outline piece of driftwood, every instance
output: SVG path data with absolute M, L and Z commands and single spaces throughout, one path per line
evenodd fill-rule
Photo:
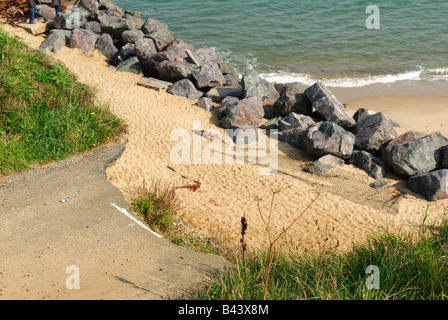
M 159 91 L 163 89 L 165 89 L 172 85 L 172 83 L 158 79 L 149 77 L 143 77 L 137 84 L 145 87 L 153 89 Z

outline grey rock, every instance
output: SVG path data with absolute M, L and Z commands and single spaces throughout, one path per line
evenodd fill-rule
M 369 176 L 374 178 L 378 180 L 384 177 L 386 172 L 385 166 L 385 162 L 381 159 L 365 151 L 354 150 L 349 160 L 349 163 L 357 167 L 366 172 Z
M 357 110 L 353 116 L 353 119 L 358 123 L 365 118 L 369 116 L 377 113 L 376 111 L 364 108 L 361 108 Z M 392 126 L 395 127 L 402 127 L 397 122 L 391 119 L 388 119 Z
M 79 6 L 84 8 L 90 12 L 92 13 L 99 9 L 99 5 L 98 1 L 92 0 L 80 0 L 79 2 Z
M 53 27 L 55 29 L 60 29 L 71 30 L 75 28 L 76 27 L 80 27 L 80 23 L 82 19 L 81 15 L 79 10 L 68 9 L 64 12 L 61 12 L 55 17 Z
M 356 137 L 355 148 L 366 151 L 371 153 L 375 153 L 381 149 L 387 142 L 398 137 L 397 133 L 387 117 L 386 117 L 381 113 L 375 113 L 364 118 L 357 123 L 353 130 Z
M 206 61 L 197 69 L 198 71 L 193 74 L 199 89 L 208 89 L 213 87 L 217 87 L 221 86 L 225 83 L 225 79 L 220 70 L 218 64 L 211 62 Z
M 308 116 L 292 112 L 287 116 L 278 121 L 279 127 L 279 131 L 282 131 L 291 129 L 296 128 L 301 128 L 302 130 L 306 130 L 309 126 L 318 122 L 314 119 Z
M 110 34 L 114 39 L 121 39 L 121 34 L 127 30 L 131 30 L 135 28 L 135 21 L 125 19 L 117 16 L 111 15 L 104 15 L 99 18 L 99 22 L 101 26 L 101 32 Z
M 142 64 L 143 70 L 145 74 L 152 75 L 156 73 L 155 65 L 152 58 L 157 52 L 155 45 L 153 40 L 149 38 L 140 38 L 135 42 L 134 49 L 136 55 Z
M 141 29 L 145 21 L 142 19 L 135 16 L 131 15 L 127 13 L 125 13 L 123 17 L 124 18 L 128 20 L 130 20 L 134 21 L 135 25 L 135 29 Z
M 200 65 L 205 64 L 203 63 L 207 62 L 219 65 L 222 63 L 222 57 L 212 49 L 208 48 L 201 48 L 195 51 L 194 50 L 194 55 L 197 60 L 198 60 L 199 64 Z
M 43 17 L 46 21 L 51 20 L 55 18 L 56 14 L 54 9 L 47 5 L 36 5 L 35 8 L 35 12 L 37 16 L 39 16 Z
M 143 71 L 142 70 L 142 66 L 139 60 L 136 56 L 133 56 L 128 59 L 119 63 L 116 68 L 117 71 L 122 72 L 128 72 L 136 74 L 138 74 Z
M 442 169 L 425 174 L 421 175 L 414 176 L 409 178 L 408 183 L 408 187 L 414 192 L 423 196 L 429 201 L 435 201 L 448 198 L 448 169 Z
M 183 79 L 175 83 L 169 88 L 168 88 L 167 92 L 174 95 L 186 97 L 189 99 L 193 100 L 198 99 L 203 95 L 203 93 L 197 90 L 194 85 L 190 80 L 186 79 Z
M 341 159 L 332 155 L 326 155 L 311 163 L 310 165 L 305 168 L 305 171 L 321 176 L 325 175 L 328 171 L 338 166 L 343 166 L 345 161 Z
M 49 32 L 49 33 L 48 37 L 41 43 L 40 48 L 43 52 L 51 52 L 55 53 L 57 52 L 68 44 L 71 36 L 71 32 L 67 30 L 60 30 L 54 29 Z
M 244 94 L 244 98 L 257 96 L 261 97 L 263 101 L 268 100 L 273 101 L 272 104 L 279 98 L 279 94 L 272 83 L 260 77 L 258 73 L 254 70 L 246 70 L 243 74 L 242 81 L 241 81 Z
M 115 46 L 112 38 L 109 34 L 105 33 L 98 38 L 98 39 L 95 45 L 95 49 L 99 50 L 106 58 L 110 61 L 114 58 L 118 50 Z
M 304 149 L 309 154 L 319 157 L 329 154 L 345 159 L 347 159 L 352 155 L 355 140 L 355 136 L 351 133 L 346 131 L 334 122 L 323 121 L 312 125 L 309 127 L 303 137 Z
M 205 110 L 206 112 L 210 112 L 214 110 L 214 106 L 213 102 L 210 98 L 206 97 L 200 97 L 198 101 L 198 106 Z
M 101 34 L 101 26 L 99 22 L 95 21 L 87 21 L 83 26 L 84 29 L 97 33 Z
M 71 33 L 70 42 L 69 44 L 70 48 L 77 48 L 81 49 L 86 52 L 94 49 L 96 43 L 99 37 L 99 35 L 93 32 L 88 30 L 75 28 Z
M 225 81 L 224 86 L 225 86 L 243 89 L 242 88 L 241 82 L 237 74 L 229 73 L 224 74 L 223 72 L 224 77 Z M 221 70 L 222 72 L 222 69 Z
M 178 61 L 169 61 L 165 60 L 159 64 L 155 67 L 158 72 L 160 79 L 167 81 L 174 82 L 184 79 L 193 79 L 193 71 L 197 66 Z
M 115 15 L 120 17 L 124 15 L 124 10 L 117 5 L 111 2 L 107 2 L 105 3 L 101 3 L 99 7 L 100 10 L 104 10 L 108 12 L 109 14 L 111 13 L 115 13 L 117 14 Z
M 140 29 L 146 34 L 147 34 L 153 31 L 163 29 L 168 29 L 168 27 L 167 25 L 156 20 L 152 18 L 148 18 L 144 23 Z
M 411 176 L 424 174 L 442 167 L 443 147 L 448 146 L 448 140 L 439 133 L 433 133 L 428 135 L 417 131 L 410 131 L 389 142 L 387 146 L 382 149 L 382 159 L 386 161 L 393 169 L 395 173 L 405 176 Z
M 166 49 L 176 38 L 174 34 L 174 33 L 167 29 L 157 29 L 146 33 L 145 37 L 152 38 L 158 51 L 162 51 Z M 186 54 L 184 54 L 185 56 L 186 58 Z
M 128 14 L 126 15 L 130 15 L 136 18 L 141 19 L 142 17 L 142 12 L 140 11 L 131 11 L 125 10 L 125 15 Z
M 320 82 L 316 82 L 316 83 L 305 90 L 305 93 L 312 104 L 313 109 L 322 116 L 325 120 L 333 122 L 337 124 L 345 129 L 350 129 L 356 125 L 355 121 L 348 112 L 345 108 L 343 104 L 337 100 L 333 93 L 329 90 Z
M 122 37 L 123 41 L 125 44 L 130 43 L 134 43 L 143 38 L 144 37 L 144 33 L 140 30 L 136 29 L 131 29 L 133 30 L 127 30 L 122 33 Z
M 274 105 L 274 112 L 276 116 L 286 116 L 291 112 L 308 115 L 311 115 L 312 111 L 312 105 L 306 94 L 302 90 L 304 85 L 300 83 L 293 83 L 282 86 L 280 91 L 279 96 Z
M 263 118 L 264 112 L 262 103 L 262 99 L 259 97 L 250 97 L 241 100 L 236 104 L 229 105 L 225 110 L 225 116 L 221 120 L 221 126 L 226 129 L 237 126 L 258 126 Z

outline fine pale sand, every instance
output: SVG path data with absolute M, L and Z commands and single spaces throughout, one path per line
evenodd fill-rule
M 128 126 L 128 145 L 121 158 L 107 170 L 108 179 L 130 199 L 132 188 L 158 178 L 178 186 L 190 184 L 199 178 L 202 184 L 198 191 L 192 192 L 187 189 L 178 189 L 177 194 L 182 204 L 181 214 L 186 222 L 202 235 L 218 237 L 236 246 L 240 240 L 241 218 L 244 213 L 248 221 L 246 243 L 252 249 L 263 248 L 267 243 L 267 236 L 257 208 L 257 198 L 259 198 L 261 211 L 265 214 L 269 213 L 272 191 L 280 187 L 287 188 L 276 195 L 272 213 L 273 235 L 277 234 L 298 216 L 320 192 L 319 198 L 287 232 L 282 240 L 285 245 L 294 247 L 298 245 L 316 249 L 339 242 L 339 249 L 350 249 L 353 242 L 364 241 L 368 236 L 386 228 L 390 230 L 415 231 L 421 224 L 428 207 L 429 222 L 448 212 L 448 199 L 435 202 L 428 202 L 407 189 L 405 181 L 390 173 L 386 177 L 387 182 L 397 184 L 381 190 L 373 189 L 368 185 L 375 181 L 362 171 L 350 165 L 333 169 L 324 177 L 314 176 L 302 170 L 313 158 L 285 143 L 279 142 L 278 171 L 272 175 L 260 175 L 261 163 L 248 164 L 247 156 L 242 164 L 204 164 L 175 164 L 169 154 L 180 140 L 169 138 L 178 129 L 185 129 L 193 145 L 193 139 L 201 138 L 201 130 L 214 129 L 224 138 L 224 130 L 219 127 L 216 112 L 207 113 L 196 105 L 194 101 L 145 88 L 137 85 L 141 75 L 117 72 L 112 68 L 107 67 L 104 56 L 97 52 L 85 53 L 78 50 L 64 48 L 56 54 L 50 54 L 67 66 L 80 80 L 97 88 L 99 101 L 109 104 L 113 113 L 125 120 Z M 382 111 L 387 116 L 401 124 L 398 133 L 403 133 L 408 130 L 419 130 L 425 132 L 439 131 L 448 137 L 448 97 L 438 96 L 377 96 L 366 99 L 349 101 L 346 97 L 339 99 L 347 105 L 351 114 L 361 107 Z M 31 36 L 23 31 L 4 26 L 8 30 L 21 36 L 31 47 L 37 48 L 44 38 Z M 217 153 L 224 163 L 223 153 L 231 154 L 222 144 L 218 144 L 222 153 Z M 211 143 L 203 136 L 202 148 Z M 199 121 L 201 128 L 193 128 L 194 121 Z

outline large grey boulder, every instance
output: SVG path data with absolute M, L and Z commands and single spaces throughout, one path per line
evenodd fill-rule
M 366 117 L 356 124 L 353 131 L 356 137 L 355 144 L 355 148 L 366 151 L 371 153 L 375 153 L 381 149 L 387 142 L 398 137 L 397 133 L 387 117 L 386 117 L 381 113 L 376 113 Z
M 226 129 L 234 127 L 243 126 L 258 126 L 263 118 L 264 112 L 262 101 L 261 97 L 250 97 L 238 101 L 238 103 L 227 106 L 224 112 L 225 116 L 221 120 L 221 126 Z
M 157 54 L 157 50 L 153 40 L 149 38 L 140 38 L 135 42 L 134 46 L 134 50 L 136 55 L 142 64 L 143 70 L 146 74 L 151 75 L 155 73 L 155 66 L 152 59 L 155 54 Z
M 350 129 L 356 125 L 355 121 L 349 113 L 341 102 L 335 97 L 333 93 L 329 90 L 320 82 L 317 82 L 305 90 L 305 93 L 309 99 L 312 104 L 313 109 L 325 119 L 325 120 L 333 122 L 337 124 L 345 129 Z
M 100 36 L 96 33 L 88 30 L 76 28 L 72 30 L 69 44 L 70 48 L 77 48 L 81 49 L 86 52 L 94 49 L 96 43 L 99 37 Z
M 62 30 L 52 29 L 54 30 L 50 30 L 48 37 L 41 43 L 40 48 L 43 52 L 51 52 L 55 53 L 57 52 L 68 44 L 71 36 L 71 31 L 66 30 Z
M 156 20 L 152 18 L 148 18 L 141 27 L 140 29 L 146 34 L 147 34 L 153 31 L 163 29 L 168 29 L 168 27 L 167 25 Z
M 243 74 L 241 82 L 243 93 L 244 98 L 258 96 L 262 98 L 263 106 L 266 117 L 270 118 L 274 117 L 274 103 L 278 100 L 279 96 L 278 92 L 275 88 L 274 84 L 260 77 L 258 73 L 254 70 L 246 70 Z
M 410 131 L 389 142 L 387 146 L 382 149 L 382 159 L 386 161 L 393 169 L 395 173 L 405 176 L 411 176 L 425 174 L 436 169 L 440 169 L 442 166 L 443 147 L 448 146 L 448 140 L 439 133 L 425 134 L 421 132 L 414 131 Z
M 160 79 L 171 82 L 176 82 L 183 79 L 193 79 L 193 71 L 197 66 L 178 61 L 171 61 L 165 60 L 159 64 L 155 67 L 158 72 Z
M 100 36 L 95 44 L 95 49 L 99 50 L 106 58 L 110 61 L 114 58 L 118 50 L 114 44 L 112 37 L 109 34 L 105 33 Z
M 280 95 L 274 105 L 274 116 L 286 116 L 292 112 L 307 115 L 311 115 L 312 111 L 312 105 L 308 97 L 303 91 L 299 90 L 304 85 L 297 85 L 295 83 L 287 84 L 283 86 L 279 94 Z
M 63 12 L 61 12 L 57 15 L 56 16 L 54 20 L 53 27 L 55 29 L 60 29 L 71 30 L 75 28 L 79 28 L 82 18 L 80 11 L 81 10 L 75 10 L 71 8 Z
M 369 176 L 374 178 L 378 180 L 384 177 L 386 172 L 385 163 L 382 159 L 375 156 L 365 151 L 354 150 L 349 160 L 349 163 L 357 167 L 366 172 Z
M 212 63 L 216 64 L 221 65 L 222 61 L 222 57 L 214 50 L 209 48 L 201 48 L 196 50 L 193 54 L 195 58 L 199 64 L 200 65 L 204 64 L 206 62 Z
M 132 20 L 135 24 L 135 29 L 139 29 L 140 30 L 143 25 L 145 21 L 142 19 L 133 15 L 126 13 L 122 17 L 128 20 Z
M 369 116 L 377 113 L 378 112 L 370 109 L 363 108 L 359 108 L 355 113 L 353 116 L 353 119 L 358 123 L 365 118 Z M 392 126 L 395 127 L 402 127 L 397 122 L 391 119 L 388 119 Z
M 174 33 L 167 29 L 156 29 L 145 34 L 145 37 L 152 38 L 158 51 L 162 51 L 166 49 L 176 38 L 174 34 Z
M 142 67 L 141 63 L 137 57 L 133 56 L 128 59 L 119 63 L 116 67 L 116 70 L 120 72 L 129 72 L 131 73 L 138 74 L 142 71 Z
M 46 5 L 42 4 L 44 5 L 36 5 L 35 8 L 35 12 L 37 16 L 41 16 L 42 17 L 46 20 L 51 20 L 55 18 L 56 14 L 54 9 L 47 5 Z
M 334 122 L 323 121 L 312 125 L 308 128 L 303 138 L 304 150 L 309 154 L 319 157 L 323 156 L 327 154 L 331 154 L 340 158 L 347 159 L 351 156 L 354 147 L 355 137 L 352 133 L 348 132 Z
M 425 174 L 421 175 L 414 176 L 409 178 L 408 182 L 408 186 L 412 191 L 425 197 L 429 201 L 435 201 L 448 198 L 448 169 L 442 169 Z
M 125 44 L 130 43 L 134 43 L 138 41 L 140 39 L 144 37 L 144 33 L 140 30 L 136 29 L 131 29 L 133 30 L 129 30 L 123 31 L 122 35 L 122 39 Z
M 211 62 L 204 62 L 197 70 L 193 75 L 196 81 L 198 89 L 209 89 L 213 87 L 219 87 L 225 83 L 225 79 L 219 68 L 218 64 Z
M 314 119 L 308 116 L 302 114 L 298 114 L 293 112 L 287 116 L 279 120 L 278 122 L 279 128 L 278 126 L 279 131 L 282 131 L 300 127 L 304 130 L 308 128 L 311 125 L 317 123 L 316 119 Z
M 79 6 L 84 8 L 90 12 L 90 13 L 94 13 L 95 11 L 99 9 L 100 6 L 99 5 L 98 1 L 92 0 L 80 0 L 79 2 Z
M 129 20 L 113 15 L 104 15 L 99 18 L 99 22 L 101 26 L 101 32 L 110 34 L 114 39 L 121 39 L 121 35 L 124 31 L 129 30 L 135 29 L 135 21 Z
M 200 98 L 203 94 L 202 92 L 198 91 L 194 85 L 190 80 L 186 79 L 183 79 L 175 83 L 170 87 L 167 90 L 168 93 L 179 96 L 187 97 L 188 99 L 195 100 Z
M 189 43 L 187 43 L 179 39 L 176 39 L 172 41 L 163 50 L 175 52 L 179 58 L 181 58 L 183 62 L 189 63 L 189 57 L 187 51 L 193 51 L 194 49 L 193 45 Z
M 84 23 L 83 28 L 90 31 L 95 32 L 99 34 L 101 34 L 101 26 L 99 22 L 95 21 L 86 21 L 88 22 Z

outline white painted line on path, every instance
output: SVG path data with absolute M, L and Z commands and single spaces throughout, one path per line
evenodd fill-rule
M 128 213 L 126 209 L 120 207 L 113 203 L 110 204 L 116 208 L 116 209 L 124 214 L 129 218 L 135 222 L 142 227 L 146 229 L 156 236 L 160 238 L 164 237 L 163 236 L 158 234 L 153 231 L 143 223 L 142 222 L 138 220 L 129 213 Z

